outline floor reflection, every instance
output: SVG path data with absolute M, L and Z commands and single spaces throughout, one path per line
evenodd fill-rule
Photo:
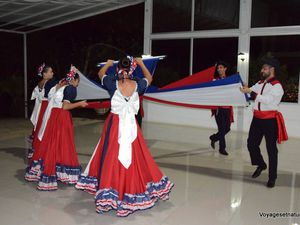
M 29 123 L 18 121 L 18 124 L 22 124 L 18 132 L 14 132 L 15 124 L 12 120 L 6 123 L 5 130 L 0 128 L 0 167 L 1 171 L 0 202 L 0 208 L 1 224 L 65 224 L 133 224 L 160 224 L 164 225 L 201 224 L 207 225 L 214 224 L 231 224 L 235 225 L 272 224 L 288 225 L 300 223 L 300 218 L 263 218 L 258 213 L 293 212 L 300 213 L 300 153 L 297 149 L 300 144 L 300 139 L 291 139 L 286 143 L 280 146 L 277 187 L 268 190 L 265 186 L 268 177 L 266 171 L 257 180 L 250 177 L 255 168 L 251 166 L 246 146 L 241 140 L 246 140 L 247 134 L 231 132 L 228 138 L 228 157 L 220 155 L 217 151 L 210 148 L 208 138 L 213 130 L 188 127 L 173 126 L 162 124 L 151 124 L 144 123 L 143 131 L 152 155 L 162 170 L 176 185 L 172 192 L 170 201 L 160 203 L 152 209 L 142 212 L 138 212 L 126 218 L 117 218 L 114 213 L 99 215 L 95 213 L 94 200 L 89 194 L 76 190 L 71 186 L 60 185 L 58 191 L 52 192 L 41 192 L 36 190 L 36 185 L 25 182 L 23 178 L 26 165 L 26 154 L 28 146 L 25 136 L 30 133 L 31 128 Z M 87 164 L 100 137 L 103 122 L 96 120 L 85 120 L 74 118 L 76 143 L 79 159 L 84 169 Z M 266 151 L 263 146 L 263 153 L 266 158 Z

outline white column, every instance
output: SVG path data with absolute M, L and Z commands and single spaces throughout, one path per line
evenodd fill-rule
M 147 55 L 151 55 L 152 51 L 152 42 L 151 38 L 152 28 L 152 24 L 153 4 L 153 0 L 145 0 L 144 11 L 144 37 L 143 54 Z M 144 107 L 145 115 L 144 120 L 147 121 L 148 121 L 148 103 L 146 102 L 144 102 Z M 146 132 L 147 126 L 142 126 L 143 133 L 144 132 Z
M 194 42 L 194 38 L 191 37 L 190 40 L 190 59 L 189 72 L 191 76 L 193 73 L 193 50 Z M 195 0 L 192 0 L 191 7 L 191 32 L 195 31 L 194 30 L 194 25 L 195 9 Z
M 249 76 L 249 62 L 250 44 L 250 37 L 248 33 L 244 34 L 239 35 L 238 44 L 238 50 L 237 54 L 245 54 L 243 55 L 239 55 L 237 58 L 237 70 L 241 76 L 242 79 L 245 84 L 249 83 L 248 82 Z
M 251 18 L 251 14 L 252 0 L 240 0 L 239 29 L 240 31 L 238 43 L 238 50 L 237 54 L 241 53 L 244 54 L 237 57 L 237 70 L 240 74 L 244 82 L 248 84 L 249 70 L 249 65 L 250 43 L 250 38 Z M 237 113 L 236 118 L 237 128 L 236 145 L 236 149 L 240 149 L 243 145 L 243 137 L 242 132 L 244 129 L 244 107 L 239 107 L 236 112 Z
M 252 1 L 250 0 L 240 0 L 239 28 L 240 32 L 238 44 L 238 53 L 243 53 L 244 55 L 237 58 L 238 62 L 237 63 L 237 67 L 238 71 L 241 75 L 244 82 L 248 83 L 249 64 L 250 44 L 250 34 L 249 34 L 251 26 L 251 11 Z M 244 59 L 243 61 L 240 59 Z
M 153 0 L 145 0 L 144 15 L 144 39 L 143 54 L 150 55 L 151 53 L 151 44 L 152 44 L 151 40 L 152 26 L 152 22 Z
M 23 50 L 24 48 L 23 52 L 24 56 L 23 54 L 24 60 L 24 103 L 25 117 L 27 120 L 28 116 L 28 103 L 27 88 L 28 84 L 27 86 L 27 36 L 25 32 L 23 35 Z
M 192 75 L 193 73 L 193 52 L 194 40 L 192 37 L 190 40 L 190 59 L 189 70 L 189 74 Z

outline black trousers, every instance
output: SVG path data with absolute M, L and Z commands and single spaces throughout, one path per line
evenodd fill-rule
M 225 150 L 226 148 L 226 143 L 225 136 L 230 130 L 231 123 L 230 120 L 230 109 L 220 108 L 218 108 L 216 113 L 215 118 L 218 128 L 218 132 L 217 133 L 210 136 L 210 139 L 213 141 L 219 141 L 219 150 Z
M 266 145 L 269 161 L 269 179 L 277 179 L 278 150 L 276 142 L 278 137 L 278 130 L 277 123 L 276 119 L 259 119 L 254 117 L 251 124 L 248 138 L 247 142 L 247 146 L 250 154 L 251 160 L 252 165 L 262 166 L 266 165 L 266 164 L 261 153 L 260 146 L 263 137 L 265 137 Z

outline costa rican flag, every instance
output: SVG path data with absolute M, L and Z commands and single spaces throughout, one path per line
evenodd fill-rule
M 214 70 L 215 72 L 215 65 L 205 70 L 199 72 L 175 82 L 167 85 L 161 88 L 150 86 L 144 95 L 143 98 L 151 101 L 180 106 L 198 108 L 214 109 L 220 106 L 246 106 L 248 100 L 247 95 L 241 93 L 239 89 L 242 85 L 242 81 L 240 75 L 236 74 L 220 80 L 213 80 Z M 107 92 L 100 84 L 90 80 L 83 75 L 79 70 L 78 72 L 81 78 L 81 80 L 77 92 L 77 96 L 76 100 L 80 100 L 84 99 L 89 100 L 96 99 L 100 100 L 110 98 Z M 153 76 L 158 62 L 166 56 L 155 56 L 157 57 L 148 56 L 143 58 L 144 63 Z M 109 101 L 99 103 L 90 103 L 90 108 L 107 108 L 111 106 Z M 116 72 L 116 68 L 118 61 L 115 61 L 113 66 L 107 72 L 108 75 L 114 76 Z M 143 77 L 142 70 L 138 67 L 134 72 L 134 76 Z M 105 62 L 97 64 L 100 67 L 106 64 Z

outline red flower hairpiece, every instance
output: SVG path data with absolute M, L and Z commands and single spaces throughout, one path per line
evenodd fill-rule
M 77 70 L 75 66 L 71 65 L 71 67 L 69 73 L 67 74 L 65 79 L 69 82 L 74 79 L 75 75 L 77 72 Z
M 39 65 L 38 72 L 38 76 L 41 76 L 42 78 L 42 72 L 45 66 L 45 63 L 43 63 L 40 67 Z

